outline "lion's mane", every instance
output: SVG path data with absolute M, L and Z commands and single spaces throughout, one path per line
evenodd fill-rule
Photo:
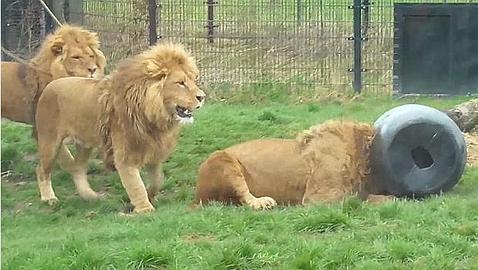
M 336 171 L 332 175 L 338 176 L 338 179 L 326 179 L 328 183 L 322 183 L 322 185 L 329 185 L 335 188 L 341 184 L 343 190 L 357 191 L 364 190 L 365 186 L 368 182 L 368 178 L 370 170 L 369 161 L 370 147 L 374 133 L 374 129 L 370 124 L 353 122 L 346 122 L 330 120 L 319 125 L 314 126 L 298 135 L 297 140 L 302 153 L 312 168 L 319 170 L 326 168 L 331 172 Z
M 161 95 L 165 78 L 171 71 L 182 70 L 188 77 L 195 77 L 198 73 L 198 69 L 192 56 L 179 44 L 166 43 L 145 52 L 122 61 L 107 81 L 99 101 L 103 112 L 100 117 L 99 124 L 99 130 L 102 141 L 102 147 L 105 155 L 104 159 L 109 168 L 111 168 L 113 151 L 112 144 L 112 128 L 124 130 L 125 149 L 130 153 L 139 153 L 136 158 L 138 164 L 144 164 L 146 160 L 157 157 L 162 154 L 159 148 L 174 148 L 179 130 L 177 121 L 175 121 L 172 115 L 167 114 L 162 104 L 148 102 L 146 93 L 151 84 L 151 78 L 161 79 L 155 86 L 159 88 L 157 94 Z M 153 122 L 148 120 L 145 114 L 147 110 L 155 111 L 157 118 Z

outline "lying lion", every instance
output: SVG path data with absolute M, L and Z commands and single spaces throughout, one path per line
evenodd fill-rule
M 100 44 L 96 33 L 86 30 L 82 28 L 68 25 L 63 25 L 53 33 L 47 36 L 41 47 L 35 57 L 26 64 L 11 62 L 1 62 L 1 117 L 14 121 L 29 124 L 33 124 L 35 108 L 37 102 L 45 86 L 50 82 L 55 79 L 74 76 L 81 77 L 101 77 L 106 63 L 104 55 L 99 49 Z
M 83 192 L 94 192 L 88 184 L 86 171 L 87 161 L 92 148 L 101 147 L 105 154 L 105 161 L 114 160 L 114 165 L 118 172 L 136 213 L 154 211 L 151 201 L 158 192 L 163 179 L 161 165 L 175 148 L 180 129 L 180 123 L 193 121 L 192 112 L 202 106 L 205 98 L 204 92 L 198 88 L 195 81 L 198 75 L 198 70 L 195 61 L 180 45 L 168 44 L 160 44 L 119 64 L 110 77 L 99 80 L 83 78 L 65 78 L 54 81 L 47 86 L 39 100 L 36 117 L 38 142 L 39 162 L 36 172 L 42 201 L 54 204 L 57 200 L 51 184 L 51 171 L 60 146 L 65 139 L 75 141 L 80 147 L 78 166 L 73 172 L 73 177 L 77 183 L 77 188 Z M 151 184 L 147 192 L 142 181 L 139 171 L 145 165 Z
M 246 205 L 254 209 L 265 209 L 273 207 L 278 203 L 283 204 L 305 204 L 319 201 L 326 202 L 338 201 L 349 195 L 358 194 L 361 198 L 375 201 L 388 198 L 380 195 L 370 195 L 375 192 L 368 180 L 369 167 L 368 163 L 369 147 L 374 131 L 372 125 L 350 122 L 328 121 L 323 124 L 313 127 L 297 136 L 297 139 L 265 139 L 250 141 L 214 153 L 199 167 L 195 205 L 215 201 Z

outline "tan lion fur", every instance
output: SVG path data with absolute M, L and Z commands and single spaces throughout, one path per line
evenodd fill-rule
M 367 183 L 369 170 L 368 162 L 369 148 L 374 131 L 371 125 L 362 123 L 335 121 L 328 121 L 320 125 L 315 126 L 299 134 L 296 139 L 264 139 L 245 142 L 214 153 L 199 167 L 195 204 L 207 203 L 213 201 L 247 205 L 255 209 L 263 209 L 270 208 L 277 204 L 306 204 L 320 201 L 329 202 L 340 200 L 349 195 L 358 194 L 362 198 L 377 200 L 375 196 L 369 192 Z
M 84 77 L 102 77 L 106 61 L 104 55 L 99 49 L 100 43 L 98 39 L 97 34 L 76 26 L 64 25 L 46 37 L 36 56 L 29 61 L 28 65 L 12 62 L 2 62 L 1 65 L 2 74 L 1 75 L 2 117 L 14 121 L 29 124 L 33 124 L 35 108 L 37 102 L 45 86 L 54 79 L 73 76 Z
M 37 170 L 37 177 L 42 201 L 55 202 L 57 199 L 51 186 L 50 176 L 59 145 L 66 139 L 76 142 L 85 153 L 84 163 L 71 170 L 79 193 L 93 193 L 86 179 L 86 161 L 91 149 L 99 147 L 105 152 L 106 166 L 115 167 L 134 207 L 135 212 L 148 212 L 154 210 L 151 202 L 158 191 L 163 180 L 161 163 L 165 161 L 175 148 L 180 129 L 178 107 L 194 110 L 202 105 L 205 95 L 196 85 L 198 70 L 194 60 L 181 45 L 174 44 L 159 44 L 142 53 L 121 62 L 111 76 L 100 80 L 81 78 L 63 78 L 54 81 L 47 86 L 39 100 L 36 117 L 38 129 L 38 148 L 40 160 Z M 145 167 L 151 184 L 147 191 L 138 171 L 141 167 Z

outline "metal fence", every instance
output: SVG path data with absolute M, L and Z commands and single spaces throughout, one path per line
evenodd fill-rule
M 40 3 L 36 0 L 15 1 L 7 2 L 2 0 L 1 13 L 1 21 L 2 25 L 1 30 L 2 46 L 23 56 L 30 57 L 38 47 L 45 35 L 45 16 Z M 4 58 L 2 54 L 2 60 Z
M 157 34 L 158 41 L 171 40 L 183 42 L 198 58 L 204 82 L 209 86 L 238 85 L 269 82 L 316 89 L 320 91 L 351 91 L 354 80 L 354 71 L 361 75 L 361 88 L 365 93 L 390 94 L 392 89 L 393 43 L 393 6 L 395 2 L 446 3 L 466 1 L 452 0 L 360 0 L 157 0 L 69 0 L 69 4 L 82 2 L 75 10 L 69 10 L 69 16 L 74 22 L 98 32 L 111 67 L 119 60 L 148 47 L 150 38 Z M 357 53 L 353 47 L 358 43 L 362 58 L 357 66 Z M 360 15 L 354 18 L 354 4 Z M 22 0 L 21 2 L 36 2 L 33 0 Z M 467 0 L 472 3 L 478 0 Z

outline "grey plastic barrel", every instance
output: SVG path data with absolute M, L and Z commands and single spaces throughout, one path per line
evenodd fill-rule
M 400 196 L 422 196 L 447 191 L 456 185 L 463 173 L 466 162 L 466 146 L 464 137 L 457 125 L 444 113 L 427 106 L 412 104 L 408 104 L 393 108 L 382 115 L 374 124 L 376 131 L 371 147 L 371 176 L 374 181 L 384 193 Z

